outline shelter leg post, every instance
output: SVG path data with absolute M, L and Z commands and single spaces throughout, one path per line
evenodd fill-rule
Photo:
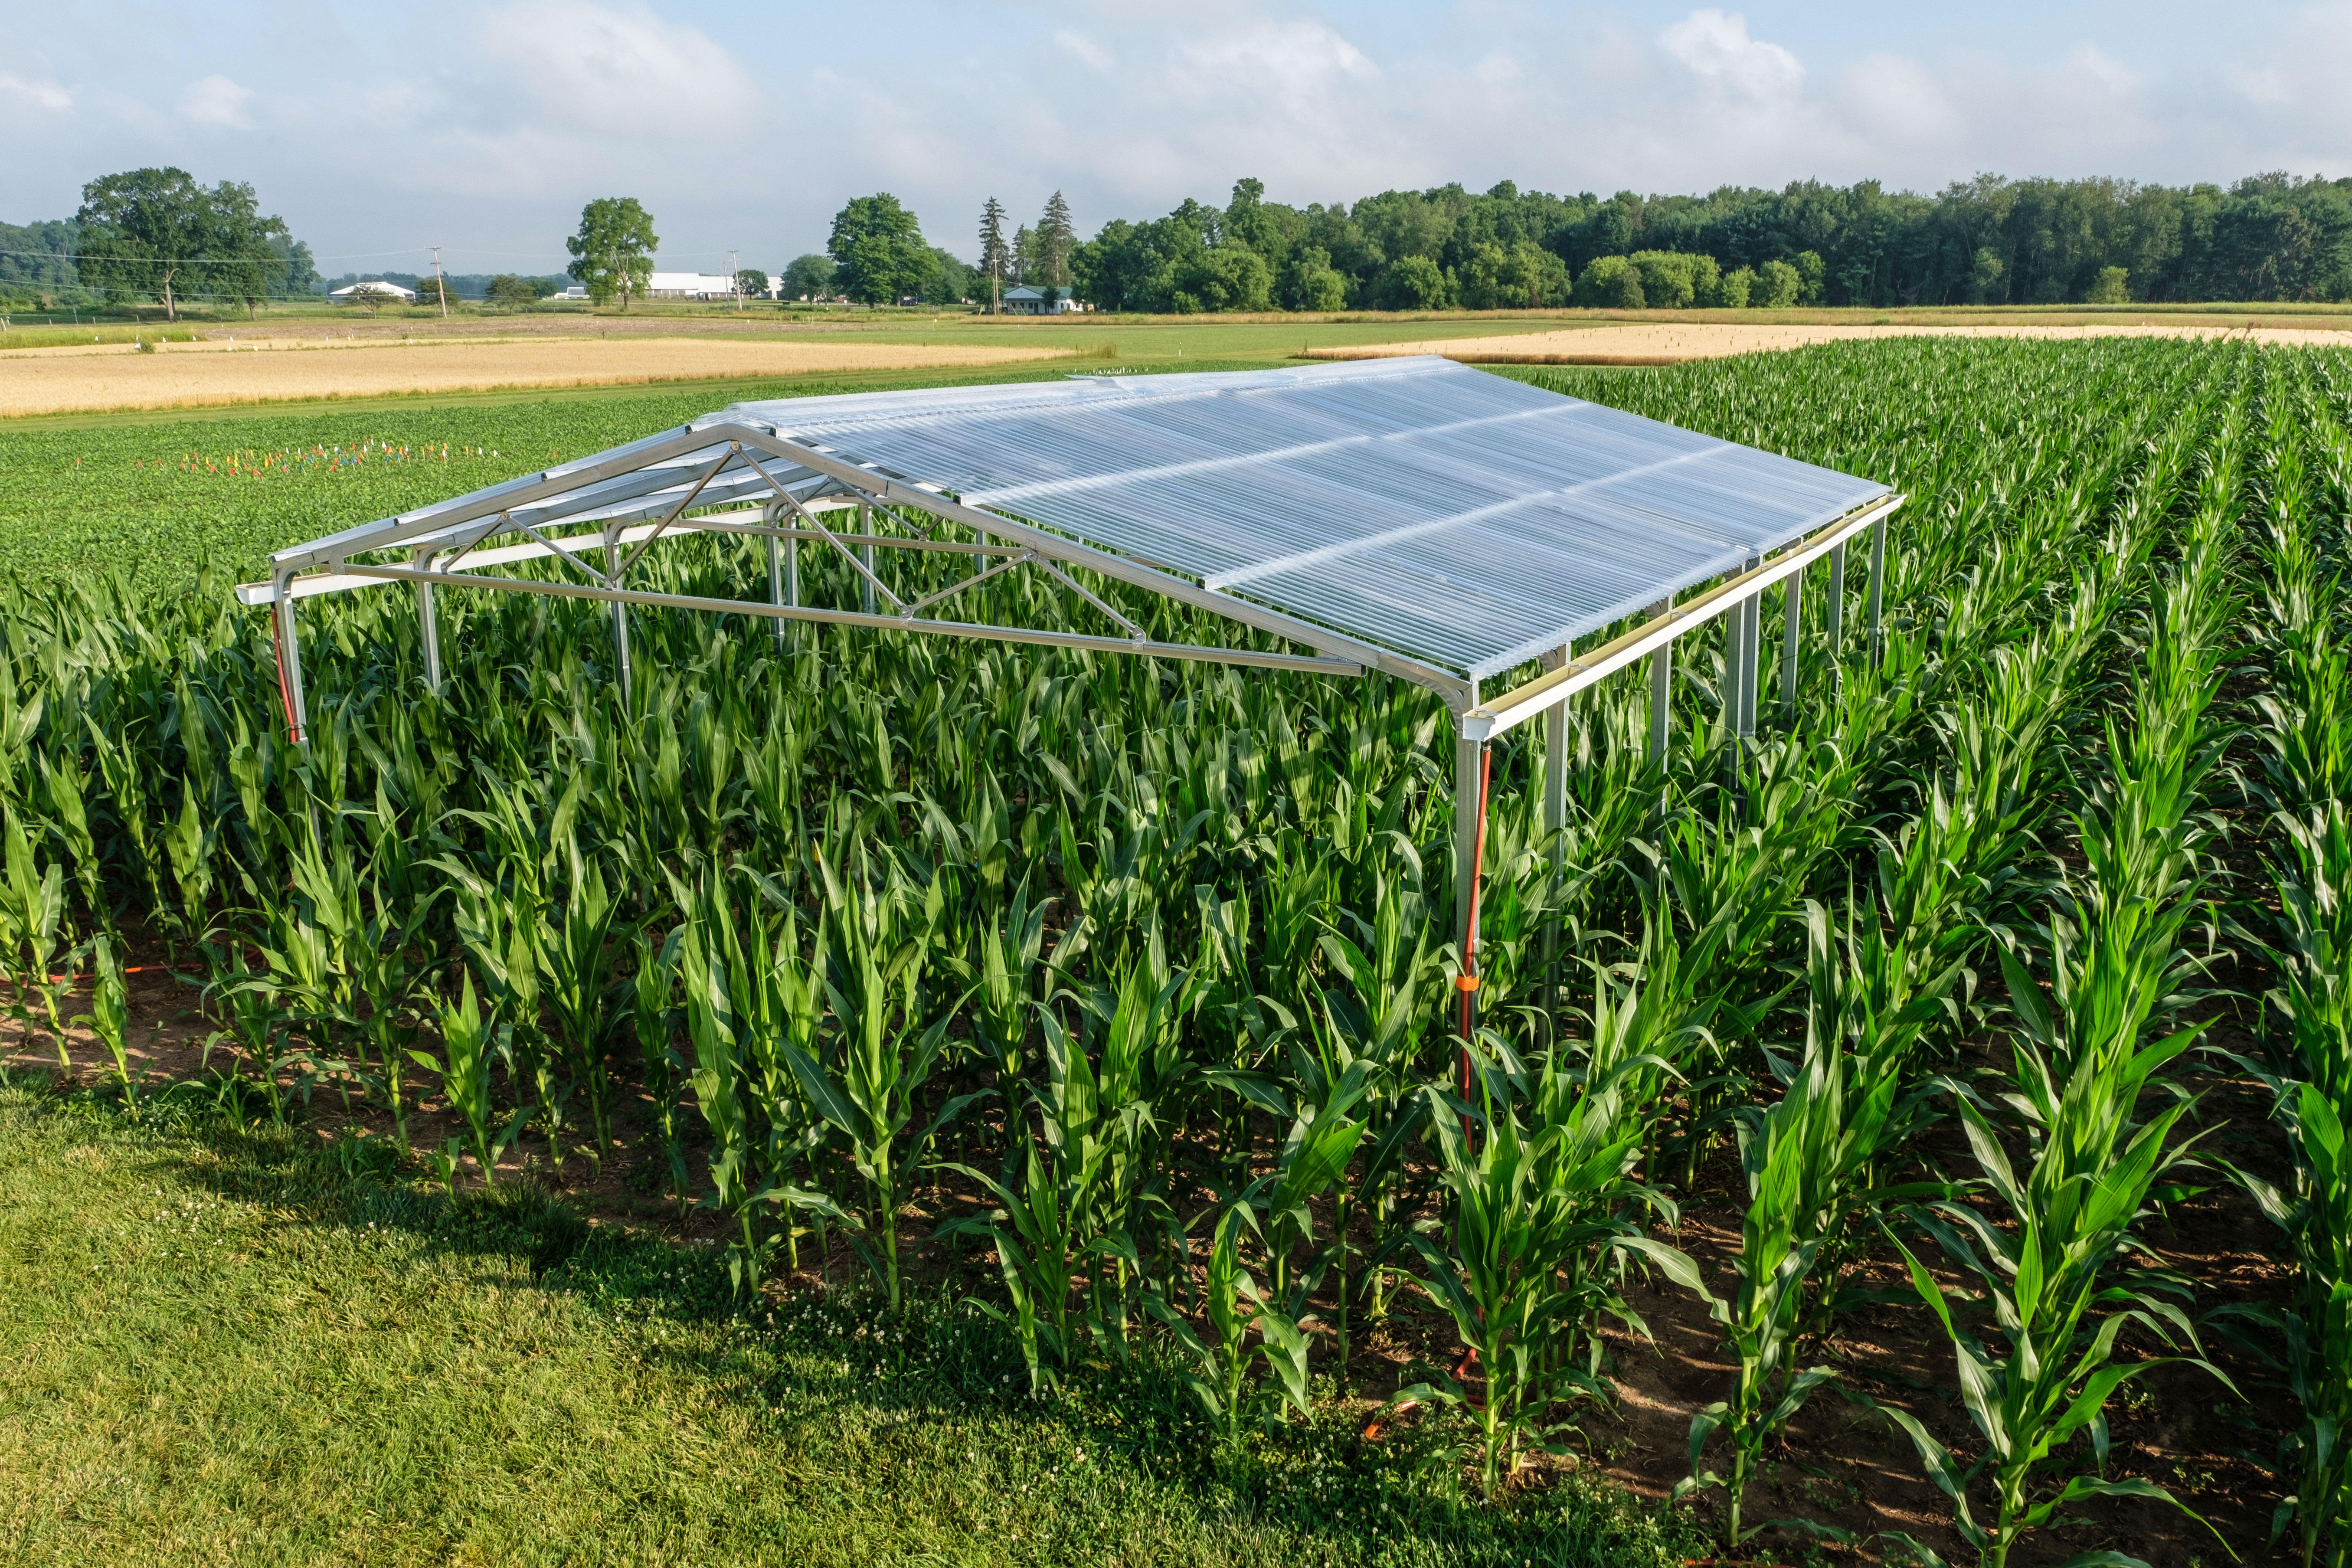
M 624 703 L 631 699 L 631 677 L 627 605 L 619 600 L 611 605 L 616 674 Z M 618 574 L 624 557 L 619 531 L 608 529 L 606 532 L 606 586 L 616 589 L 620 584 Z
M 1868 639 L 1869 658 L 1874 669 L 1878 665 L 1883 652 L 1883 611 L 1886 521 L 1882 517 L 1873 525 L 1868 584 Z
M 436 697 L 442 694 L 443 682 L 433 584 L 419 582 L 415 586 L 417 599 L 424 673 L 428 689 Z M 436 552 L 417 552 L 413 558 L 420 570 L 431 570 Z
M 294 601 L 290 591 L 291 573 L 278 577 L 278 596 L 273 610 L 276 625 L 276 647 L 289 737 L 296 744 L 308 749 L 307 710 L 299 657 Z
M 1735 690 L 1735 735 L 1743 741 L 1754 736 L 1760 655 L 1761 591 L 1744 596 L 1736 609 L 1732 632 L 1739 646 Z M 1745 569 L 1751 570 L 1760 563 L 1760 558 L 1750 558 Z
M 870 616 L 876 613 L 876 600 L 872 581 L 869 577 L 861 580 L 861 611 Z M 858 514 L 860 533 L 872 533 L 871 508 L 867 503 L 860 501 Z M 869 574 L 874 571 L 876 558 L 875 547 L 870 543 L 860 547 L 860 557 Z
M 772 604 L 785 605 L 782 542 L 772 536 L 766 541 Z M 779 650 L 783 647 L 786 638 L 786 622 L 782 618 L 776 618 L 772 628 L 773 639 Z
M 1651 656 L 1651 701 L 1648 759 L 1651 763 L 1662 764 L 1666 752 L 1669 731 L 1673 647 L 1669 644 L 1657 648 Z M 1650 608 L 1649 615 L 1654 619 L 1664 614 L 1671 607 L 1672 600 L 1663 599 Z
M 1723 617 L 1724 634 L 1723 671 L 1719 703 L 1724 731 L 1727 740 L 1737 735 L 1740 683 L 1738 665 L 1744 640 L 1741 630 L 1742 606 L 1737 605 Z
M 1846 543 L 1841 542 L 1831 551 L 1828 595 L 1825 606 L 1825 632 L 1833 660 L 1842 645 L 1846 570 Z
M 1490 755 L 1486 742 L 1462 735 L 1457 729 L 1454 842 L 1455 868 L 1455 920 L 1461 966 L 1458 986 L 1461 1046 L 1457 1068 L 1457 1090 L 1466 1101 L 1471 1088 L 1471 1064 L 1468 1043 L 1474 1037 L 1477 1021 L 1476 912 L 1479 866 L 1485 822 L 1486 771 Z
M 1762 612 L 1762 595 L 1760 590 L 1748 595 L 1743 605 L 1742 631 L 1740 736 L 1744 739 L 1752 738 L 1756 727 L 1760 671 L 1760 630 Z
M 1846 545 L 1842 542 L 1832 550 L 1830 561 L 1830 575 L 1825 620 L 1826 647 L 1829 652 L 1832 698 L 1842 698 L 1843 688 L 1843 631 L 1845 593 Z
M 1802 574 L 1801 570 L 1785 580 L 1783 646 L 1781 652 L 1780 690 L 1784 726 L 1793 729 L 1796 722 L 1802 605 Z
M 1545 829 L 1551 847 L 1550 862 L 1554 889 L 1559 888 L 1565 870 L 1565 831 L 1567 824 L 1568 749 L 1567 704 L 1555 704 L 1544 716 L 1545 789 Z M 1545 1006 L 1547 1018 L 1553 1016 L 1559 994 L 1559 921 L 1556 911 L 1546 921 L 1544 944 L 1546 982 Z M 1546 669 L 1559 668 L 1572 654 L 1572 644 L 1544 658 Z
M 765 538 L 767 561 L 772 603 L 780 605 L 785 605 L 782 558 L 782 542 L 772 534 Z M 777 650 L 781 653 L 785 647 L 787 625 L 784 619 L 778 617 L 772 621 L 772 635 Z M 778 526 L 782 520 L 778 503 L 772 502 L 762 510 L 762 521 L 770 526 Z

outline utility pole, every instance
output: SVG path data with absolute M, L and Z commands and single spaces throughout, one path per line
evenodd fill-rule
M 443 276 L 440 258 L 440 247 L 435 244 L 432 247 L 436 286 L 436 297 L 440 305 L 440 314 L 445 321 L 448 314 L 446 303 L 446 287 Z
M 730 249 L 730 292 L 734 298 L 738 313 L 741 312 L 743 297 L 738 250 Z

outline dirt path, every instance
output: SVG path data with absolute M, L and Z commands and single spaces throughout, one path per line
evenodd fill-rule
M 2352 348 L 2352 330 L 2180 325 L 2159 321 L 2056 326 L 1991 324 L 1982 326 L 1825 324 L 1756 325 L 1687 322 L 1610 326 L 1517 335 L 1475 337 L 1307 350 L 1306 358 L 1345 360 L 1435 354 L 1466 363 L 1651 365 L 1832 342 L 1873 341 L 1892 337 L 2020 338 L 2052 341 L 2132 337 L 2164 337 L 2209 342 L 2234 336 L 2260 343 Z
M 194 406 L 340 396 L 649 383 L 676 380 L 983 365 L 1055 358 L 1072 353 L 1068 345 L 893 344 L 849 342 L 736 341 L 712 336 L 495 340 L 327 341 L 221 333 L 198 343 L 174 343 L 143 353 L 131 343 L 0 351 L 0 417 L 84 411 Z

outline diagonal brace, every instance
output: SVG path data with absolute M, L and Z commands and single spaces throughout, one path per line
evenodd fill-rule
M 1041 557 L 1039 561 L 1050 574 L 1128 632 L 1130 638 L 1139 641 L 1148 639 L 1148 635 L 1140 626 L 1108 605 L 1076 581 L 1055 563 Z
M 529 523 L 518 523 L 522 531 L 592 579 L 602 581 L 605 574 L 597 572 L 569 551 Z
M 1039 559 L 1034 551 L 1024 551 L 971 576 L 961 579 L 936 593 L 904 605 L 900 614 L 909 617 L 930 605 L 976 586 L 997 575 L 1028 562 Z
M 705 487 L 725 466 L 731 458 L 741 453 L 740 444 L 730 442 L 727 450 L 705 470 L 688 492 L 660 521 L 653 531 L 614 568 L 611 575 L 616 583 L 646 550 L 681 516 Z
M 750 452 L 744 451 L 743 458 L 769 482 L 775 493 L 788 502 L 808 526 L 823 535 L 851 565 L 902 615 L 906 612 L 906 604 L 832 531 L 824 524 L 767 471 Z

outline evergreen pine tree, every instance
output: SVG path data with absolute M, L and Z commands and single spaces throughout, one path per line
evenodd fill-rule
M 1056 189 L 1046 205 L 1036 231 L 1036 243 L 1042 281 L 1059 289 L 1068 288 L 1067 261 L 1076 242 L 1069 207 L 1062 193 Z
M 980 233 L 980 268 L 988 279 L 992 313 L 1001 313 L 1001 286 L 1010 258 L 1003 230 L 1006 215 L 1004 206 L 992 195 L 984 205 Z

